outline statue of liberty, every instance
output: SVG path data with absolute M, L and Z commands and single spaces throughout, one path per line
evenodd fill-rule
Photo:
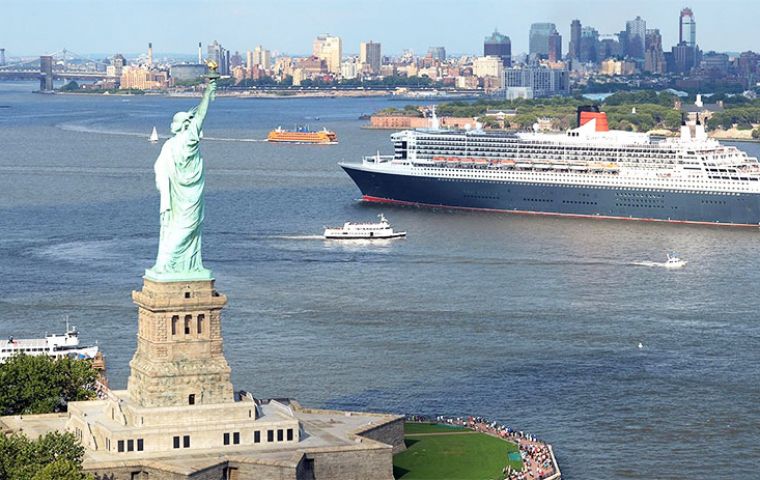
M 218 75 L 215 70 L 218 66 L 213 62 L 208 62 L 211 73 L 200 104 L 187 112 L 179 112 L 174 115 L 171 125 L 171 130 L 174 136 L 165 142 L 154 166 L 157 187 L 160 193 L 160 241 L 155 265 L 144 273 L 146 278 L 157 281 L 186 281 L 211 279 L 211 271 L 203 267 L 201 255 L 201 235 L 204 216 L 204 195 L 205 175 L 204 164 L 199 149 L 203 124 L 209 105 L 214 97 Z

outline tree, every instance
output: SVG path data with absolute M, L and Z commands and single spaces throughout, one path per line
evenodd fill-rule
M 753 140 L 754 139 L 760 139 L 760 127 L 753 129 L 751 136 L 752 135 Z
M 67 402 L 91 399 L 95 397 L 94 385 L 97 375 L 89 360 L 80 360 L 67 358 L 55 359 L 45 356 L 36 356 L 18 355 L 12 357 L 5 363 L 0 365 L 0 415 L 34 414 L 64 411 Z
M 21 434 L 15 434 L 10 436 L 0 435 L 0 480 L 91 480 L 92 476 L 83 473 L 81 464 L 84 453 L 84 449 L 72 433 L 51 432 L 34 441 Z
M 78 83 L 77 82 L 72 80 L 67 83 L 61 87 L 60 88 L 59 90 L 64 92 L 71 91 L 78 91 L 80 88 Z

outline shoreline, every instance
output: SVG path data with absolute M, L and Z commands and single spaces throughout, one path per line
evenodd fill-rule
M 526 480 L 559 480 L 562 475 L 551 444 L 523 431 L 517 431 L 503 424 L 480 417 L 456 417 L 438 416 L 432 417 L 413 415 L 406 415 L 405 423 L 428 423 L 463 427 L 473 432 L 479 432 L 515 444 L 523 457 L 524 467 L 521 472 L 511 472 L 517 474 L 522 474 Z M 533 452 L 536 449 L 544 449 L 548 457 L 545 464 L 541 464 L 527 452 Z M 505 472 L 504 480 L 510 480 L 517 477 Z M 549 471 L 544 470 L 547 467 Z

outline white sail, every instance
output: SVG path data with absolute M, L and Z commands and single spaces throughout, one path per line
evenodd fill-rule
M 150 142 L 153 143 L 157 143 L 159 139 L 157 131 L 155 125 L 150 136 Z

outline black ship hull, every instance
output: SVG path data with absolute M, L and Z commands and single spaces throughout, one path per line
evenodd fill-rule
M 750 193 L 677 191 L 662 189 L 640 189 L 605 186 L 564 185 L 498 180 L 476 180 L 409 175 L 366 170 L 357 165 L 341 165 L 358 186 L 365 201 L 431 207 L 497 211 L 515 213 L 685 223 L 758 227 L 760 223 L 760 195 Z

